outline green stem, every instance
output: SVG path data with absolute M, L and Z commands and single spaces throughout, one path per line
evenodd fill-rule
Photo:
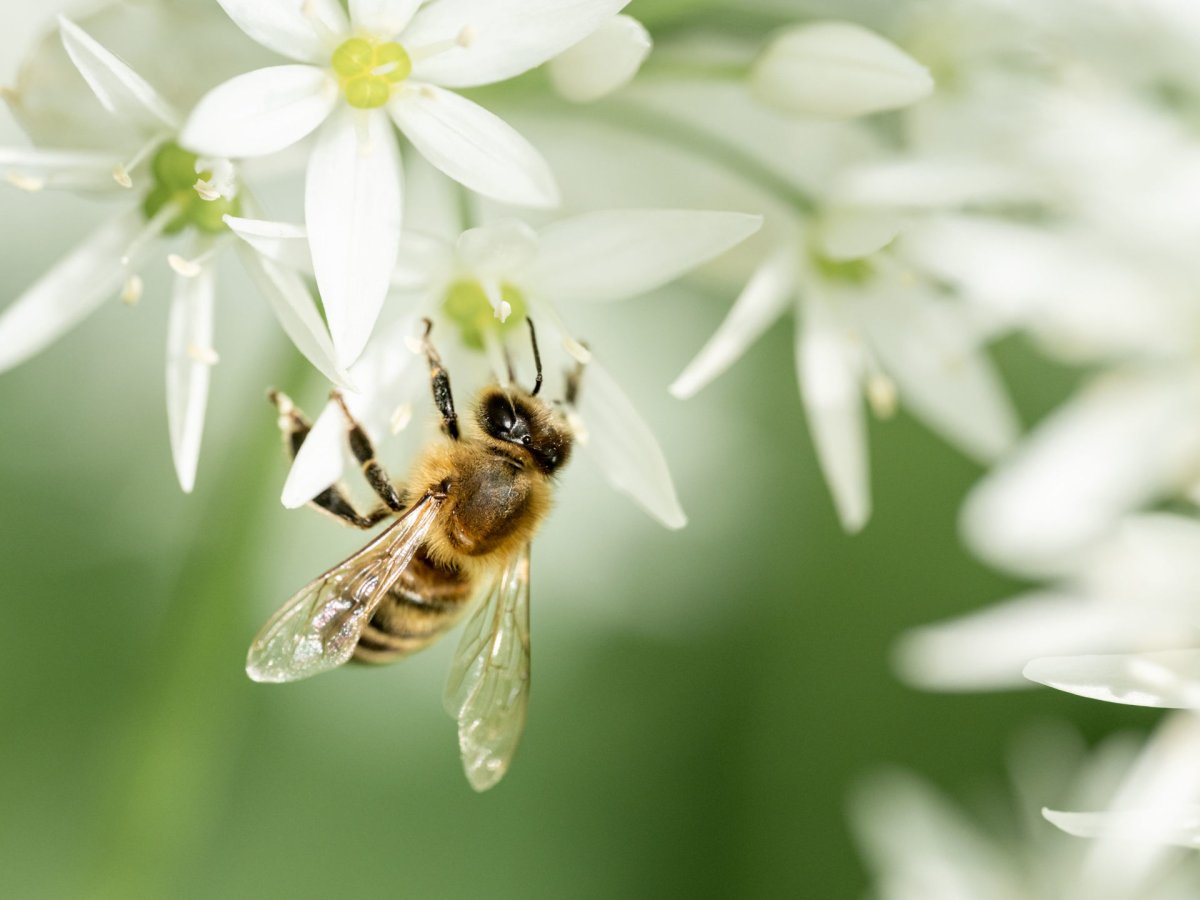
M 109 812 L 100 819 L 110 824 L 102 838 L 86 895 L 105 898 L 164 897 L 178 894 L 178 878 L 197 847 L 209 837 L 222 784 L 228 780 L 234 741 L 249 707 L 242 662 L 253 624 L 248 586 L 253 583 L 269 508 L 267 496 L 276 494 L 281 471 L 278 441 L 265 401 L 261 425 L 245 429 L 246 436 L 232 452 L 203 514 L 195 509 L 196 533 L 181 566 L 176 593 L 163 623 L 156 656 L 146 667 L 147 689 L 133 721 L 127 722 L 107 783 Z M 298 380 L 311 372 L 310 365 L 292 350 L 287 375 Z

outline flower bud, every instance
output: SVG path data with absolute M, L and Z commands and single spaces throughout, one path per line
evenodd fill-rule
M 904 107 L 924 98 L 933 91 L 934 82 L 927 69 L 886 39 L 860 26 L 843 22 L 822 22 L 788 29 L 777 35 L 756 61 L 751 74 L 751 85 L 757 99 L 764 104 L 787 113 L 833 119 L 842 119 Z
M 618 15 L 609 20 L 592 34 L 551 61 L 548 67 L 550 79 L 556 91 L 567 100 L 578 103 L 586 103 L 598 100 L 625 86 L 634 78 L 652 49 L 652 40 L 647 30 L 638 20 L 626 15 Z

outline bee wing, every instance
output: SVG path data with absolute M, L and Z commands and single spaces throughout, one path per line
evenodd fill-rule
M 447 711 L 457 719 L 461 754 L 466 775 L 474 790 L 483 791 L 493 787 L 505 774 L 521 738 L 525 725 L 530 677 L 529 604 L 529 546 L 502 571 L 466 625 L 451 667 L 444 698 Z
M 267 622 L 250 647 L 245 671 L 257 682 L 287 682 L 303 679 L 341 665 L 351 658 L 362 631 L 384 597 L 413 558 L 441 508 L 443 500 L 428 494 L 364 549 L 332 569 L 297 593 Z

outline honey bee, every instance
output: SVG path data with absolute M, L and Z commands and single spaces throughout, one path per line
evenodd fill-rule
M 249 647 L 246 671 L 254 681 L 278 683 L 307 678 L 349 662 L 388 663 L 426 647 L 454 625 L 476 600 L 453 661 L 444 697 L 447 710 L 457 721 L 463 764 L 469 783 L 480 792 L 493 786 L 504 776 L 519 742 L 526 718 L 530 672 L 529 609 L 530 542 L 551 506 L 553 480 L 570 458 L 574 437 L 563 414 L 539 398 L 543 374 L 533 322 L 528 323 L 538 377 L 532 389 L 491 385 L 479 393 L 472 422 L 460 428 L 447 373 L 429 338 L 432 324 L 427 320 L 422 346 L 430 368 L 433 397 L 441 416 L 441 436 L 419 455 L 403 490 L 394 485 L 376 459 L 370 439 L 335 391 L 347 422 L 350 448 L 383 506 L 367 515 L 360 514 L 337 484 L 312 500 L 312 506 L 365 530 L 388 518 L 396 520 L 368 545 L 303 588 L 272 616 Z M 286 396 L 272 391 L 289 451 L 295 455 L 311 428 Z M 580 375 L 578 369 L 568 377 L 566 402 L 573 405 Z

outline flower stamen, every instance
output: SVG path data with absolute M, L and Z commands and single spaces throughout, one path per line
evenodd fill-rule
M 141 277 L 136 274 L 131 274 L 125 281 L 120 297 L 123 304 L 131 307 L 137 305 L 143 295 L 144 289 L 144 283 Z
M 46 179 L 22 174 L 17 172 L 9 172 L 5 174 L 5 180 L 12 186 L 29 193 L 36 193 L 42 191 L 47 185 Z

